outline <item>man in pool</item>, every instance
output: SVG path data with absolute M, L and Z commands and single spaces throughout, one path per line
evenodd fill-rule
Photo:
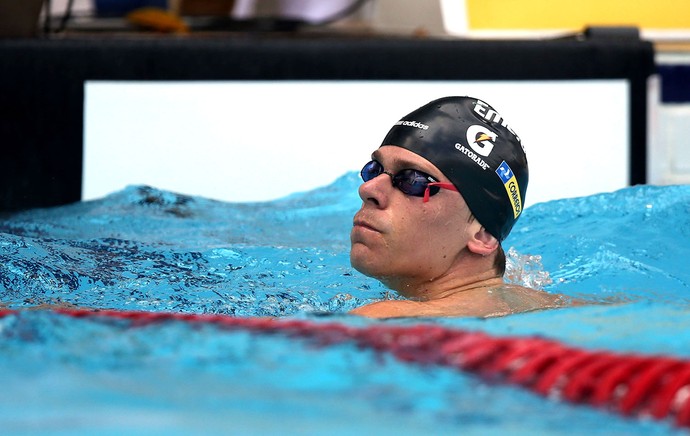
M 433 101 L 410 113 L 395 124 L 360 173 L 364 182 L 358 190 L 363 203 L 353 220 L 350 260 L 355 269 L 380 281 L 406 299 L 380 301 L 357 308 L 350 313 L 375 318 L 406 317 L 469 316 L 488 317 L 562 306 L 566 304 L 560 296 L 505 283 L 503 279 L 505 268 L 505 255 L 501 245 L 522 213 L 528 180 L 527 158 L 519 138 L 496 110 L 483 101 L 468 97 L 447 97 Z

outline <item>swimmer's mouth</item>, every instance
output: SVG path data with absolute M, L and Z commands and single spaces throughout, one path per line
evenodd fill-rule
M 354 220 L 353 225 L 353 227 L 360 227 L 373 231 L 381 233 L 381 231 L 375 227 L 371 225 L 365 221 L 359 220 Z

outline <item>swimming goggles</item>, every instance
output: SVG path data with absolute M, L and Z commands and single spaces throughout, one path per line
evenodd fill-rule
M 360 174 L 364 182 L 367 182 L 382 174 L 386 174 L 391 177 L 393 186 L 407 195 L 418 197 L 423 197 L 423 202 L 428 202 L 430 196 L 437 194 L 441 189 L 445 189 L 458 192 L 457 188 L 451 183 L 438 182 L 431 176 L 423 172 L 412 169 L 403 169 L 394 174 L 384 171 L 383 165 L 374 159 L 363 166 Z

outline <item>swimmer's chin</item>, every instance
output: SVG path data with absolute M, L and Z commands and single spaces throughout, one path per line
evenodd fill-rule
M 380 243 L 382 235 L 379 231 L 373 228 L 364 226 L 354 226 L 350 233 L 350 241 L 353 249 L 355 244 L 361 244 L 363 245 Z
M 350 263 L 353 268 L 364 275 L 378 280 L 385 284 L 385 275 L 382 274 L 381 267 L 376 265 L 368 259 L 371 258 L 371 254 L 363 254 L 359 252 L 368 249 L 364 244 L 357 243 L 353 243 L 350 253 Z
M 354 247 L 352 252 L 351 250 L 350 259 L 350 265 L 357 271 L 367 276 L 375 278 L 372 274 L 374 270 L 370 264 L 360 259 L 357 255 L 353 255 Z

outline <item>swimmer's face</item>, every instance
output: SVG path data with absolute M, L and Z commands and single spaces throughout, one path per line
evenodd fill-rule
M 461 195 L 457 192 L 442 189 L 425 203 L 421 197 L 409 196 L 393 186 L 389 175 L 382 174 L 360 185 L 359 194 L 363 202 L 362 207 L 355 216 L 351 233 L 351 265 L 364 274 L 378 279 L 391 288 L 406 296 L 405 289 L 434 280 L 447 274 L 465 250 L 470 233 L 481 226 L 474 220 L 470 223 L 470 212 Z M 383 146 L 373 153 L 372 158 L 382 164 L 385 171 L 394 174 L 403 169 L 414 169 L 427 173 L 440 182 L 448 182 L 447 178 L 431 163 L 417 154 L 396 146 Z

